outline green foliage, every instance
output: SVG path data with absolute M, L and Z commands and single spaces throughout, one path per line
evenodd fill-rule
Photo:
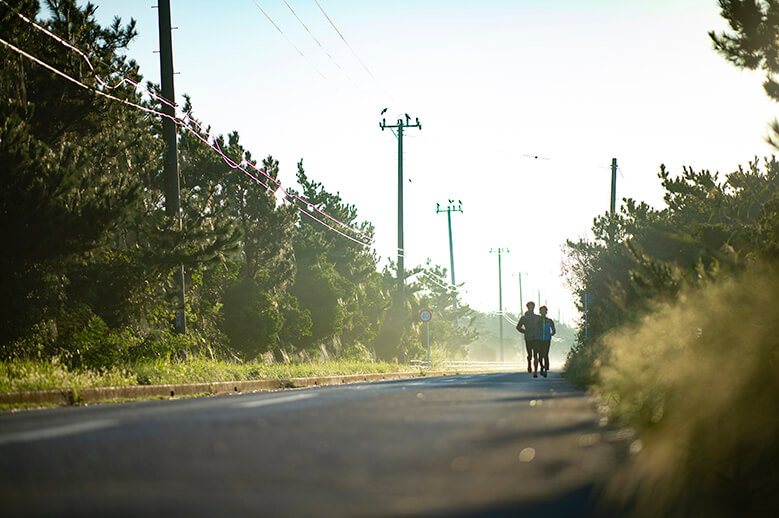
M 377 271 L 377 257 L 370 249 L 335 233 L 314 219 L 302 215 L 293 240 L 297 269 L 294 282 L 289 291 L 299 302 L 301 310 L 309 313 L 312 323 L 310 340 L 302 342 L 310 347 L 317 344 L 334 343 L 336 348 L 341 344 L 359 344 L 364 346 L 373 343 L 380 332 L 385 315 L 390 305 L 390 298 L 382 286 L 383 278 Z M 298 165 L 297 179 L 301 189 L 301 195 L 311 206 L 302 208 L 310 213 L 314 207 L 370 237 L 373 235 L 373 227 L 367 222 L 357 223 L 357 208 L 342 201 L 340 195 L 327 192 L 322 185 L 308 178 L 301 161 Z
M 261 290 L 257 282 L 252 279 L 241 279 L 224 291 L 224 319 L 222 327 L 232 346 L 242 353 L 245 358 L 255 358 L 261 354 L 272 349 L 275 344 L 275 338 L 281 327 L 281 317 L 269 294 Z
M 74 388 L 104 386 L 120 386 L 137 384 L 137 380 L 134 374 L 123 368 L 107 368 L 100 370 L 78 369 L 71 368 L 61 362 L 57 357 L 45 360 L 16 359 L 0 362 L 0 391 L 6 392 L 60 388 Z
M 189 383 L 270 379 L 282 379 L 325 376 L 399 372 L 406 372 L 413 370 L 407 365 L 374 361 L 369 359 L 351 358 L 325 362 L 287 363 L 268 363 L 260 361 L 240 362 L 214 359 L 200 354 L 181 358 L 169 357 L 146 358 L 120 368 L 89 369 L 78 367 L 69 367 L 57 358 L 42 360 L 24 360 L 16 359 L 0 362 L 0 392 L 31 390 L 109 386 Z
M 731 31 L 718 33 L 710 30 L 709 35 L 717 52 L 736 66 L 743 69 L 759 70 L 765 73 L 764 89 L 769 98 L 779 102 L 779 82 L 777 78 L 779 71 L 779 3 L 775 0 L 719 0 L 721 15 L 729 24 Z M 771 125 L 772 134 L 766 140 L 776 148 L 779 148 L 779 121 L 774 120 Z
M 268 354 L 287 359 L 319 353 L 356 359 L 421 357 L 421 328 L 417 316 L 420 306 L 432 307 L 437 317 L 431 327 L 431 340 L 450 356 L 462 355 L 475 334 L 468 327 L 470 309 L 462 305 L 453 311 L 450 294 L 407 277 L 408 296 L 402 305 L 393 299 L 397 280 L 389 269 L 379 273 L 375 251 L 344 237 L 297 211 L 316 208 L 329 214 L 323 220 L 357 237 L 334 220 L 358 229 L 359 239 L 370 242 L 374 231 L 370 222 L 359 222 L 356 208 L 308 177 L 300 161 L 297 176 L 304 202 L 291 195 L 282 201 L 279 195 L 279 163 L 270 156 L 258 163 L 241 143 L 237 132 L 208 138 L 208 145 L 190 131 L 202 132 L 196 119 L 177 129 L 181 188 L 181 219 L 167 216 L 162 161 L 164 151 L 160 119 L 74 85 L 2 46 L 0 54 L 0 221 L 3 230 L 0 281 L 5 293 L 0 303 L 0 361 L 55 359 L 72 369 L 98 370 L 145 361 L 159 362 L 199 356 L 250 360 Z M 104 88 L 94 77 L 143 79 L 136 63 L 122 54 L 136 34 L 134 20 L 101 28 L 94 19 L 95 5 L 51 0 L 43 12 L 36 1 L 17 1 L 19 10 L 86 52 L 95 72 L 78 55 L 31 28 L 5 6 L 0 6 L 0 36 L 96 90 Z M 174 273 L 181 264 L 185 268 L 187 336 L 175 335 L 173 314 L 179 309 Z M 146 100 L 130 84 L 111 89 L 112 96 L 159 110 L 160 102 Z M 252 178 L 234 165 L 263 170 Z M 185 96 L 184 110 L 192 116 L 192 100 Z M 211 146 L 220 149 L 228 159 L 215 154 Z M 148 84 L 149 90 L 159 93 L 158 85 Z M 466 325 L 453 325 L 459 317 Z
M 737 0 L 719 0 L 722 15 L 729 23 L 732 32 L 717 33 L 713 31 L 709 32 L 715 48 L 722 56 L 739 68 L 760 69 L 766 73 L 764 88 L 768 96 L 775 100 L 779 100 L 779 86 L 775 78 L 779 71 L 779 2 L 772 0 L 751 1 Z
M 3 66 L 0 83 L 0 194 L 0 221 L 6 253 L 0 258 L 0 282 L 8 292 L 0 304 L 0 357 L 56 355 L 69 364 L 95 367 L 114 365 L 144 351 L 156 354 L 155 338 L 147 333 L 172 329 L 171 271 L 180 264 L 196 272 L 235 249 L 240 232 L 216 207 L 206 212 L 212 217 L 186 217 L 183 231 L 165 214 L 162 202 L 159 122 L 142 112 L 73 85 L 4 48 L 0 49 Z M 105 78 L 118 74 L 140 81 L 137 65 L 120 53 L 135 35 L 134 21 L 125 26 L 117 19 L 110 28 L 102 28 L 94 21 L 95 6 L 78 7 L 74 1 L 46 2 L 52 18 L 40 22 L 87 52 L 97 74 Z M 82 59 L 25 24 L 7 8 L 2 7 L 2 36 L 94 88 L 101 88 Z M 145 103 L 129 84 L 111 90 L 112 95 L 140 104 Z M 38 5 L 30 1 L 19 6 L 29 18 L 38 16 Z M 184 209 L 193 207 L 185 189 Z M 142 347 L 128 347 L 128 340 L 147 344 Z
M 682 174 L 674 179 L 662 165 L 659 174 L 665 192 L 666 209 L 658 211 L 628 199 L 619 214 L 596 218 L 593 228 L 595 241 L 568 242 L 565 267 L 572 288 L 578 299 L 578 309 L 584 314 L 583 296 L 589 294 L 587 340 L 583 328 L 579 330 L 579 342 L 572 352 L 566 369 L 577 382 L 587 384 L 595 381 L 592 365 L 599 355 L 599 337 L 613 328 L 635 321 L 652 308 L 656 301 L 674 301 L 684 286 L 694 286 L 746 268 L 756 260 L 771 260 L 777 257 L 776 229 L 779 222 L 775 208 L 779 189 L 779 163 L 773 157 L 762 166 L 758 160 L 749 163 L 749 169 L 740 168 L 721 179 L 708 171 L 696 172 L 690 168 L 684 168 Z
M 127 172 L 127 159 L 141 147 L 154 148 L 146 118 L 137 114 L 126 114 L 123 108 L 74 85 L 27 61 L 3 47 L 0 52 L 3 69 L 0 91 L 0 218 L 4 253 L 0 259 L 0 283 L 7 292 L 0 305 L 0 344 L 17 339 L 38 321 L 56 316 L 57 308 L 67 297 L 69 286 L 68 272 L 90 261 L 91 257 L 130 216 L 141 195 L 139 180 Z M 97 49 L 95 61 L 102 70 L 109 66 L 129 76 L 136 76 L 137 67 L 116 56 L 115 51 L 125 46 L 134 33 L 133 23 L 123 28 L 118 22 L 110 29 L 101 29 L 93 20 L 94 5 L 81 11 L 72 0 L 50 5 L 55 15 L 48 23 L 50 29 L 70 37 L 78 44 Z M 3 38 L 19 45 L 69 74 L 89 81 L 83 68 L 37 31 L 32 31 L 7 8 L 2 8 Z M 37 14 L 37 3 L 25 2 L 20 7 L 29 17 Z M 127 88 L 118 88 L 113 94 L 137 100 Z
M 434 316 L 430 323 L 430 334 L 431 346 L 440 347 L 447 360 L 464 358 L 467 354 L 467 346 L 479 337 L 473 325 L 475 312 L 459 298 L 456 288 L 452 288 L 445 280 L 447 276 L 447 270 L 439 265 L 432 265 L 429 260 L 424 268 L 420 269 L 416 277 L 417 281 L 411 284 L 411 291 L 416 294 L 416 301 L 414 305 L 415 320 L 419 320 L 419 311 L 426 309 L 431 310 Z M 424 325 L 419 324 L 417 328 L 420 343 L 426 341 Z

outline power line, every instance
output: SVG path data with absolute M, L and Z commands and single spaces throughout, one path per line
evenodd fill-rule
M 214 151 L 233 169 L 238 169 L 268 190 L 273 190 L 272 188 L 225 155 L 218 146 L 213 144 L 207 139 L 191 128 L 182 120 L 159 111 L 120 98 L 104 92 L 83 83 L 34 56 L 6 41 L 0 38 L 0 43 L 23 56 L 80 87 L 99 95 L 145 112 L 169 119 L 189 132 Z M 279 181 L 273 178 L 249 162 L 246 163 L 271 180 L 290 198 L 295 198 L 301 200 L 321 214 L 348 229 L 364 237 L 365 241 L 356 239 L 326 223 L 312 214 L 295 205 L 296 209 L 327 228 L 348 239 L 363 246 L 369 246 L 371 237 L 330 216 L 298 196 L 288 192 L 281 185 Z M 165 99 L 148 92 L 155 98 L 170 105 Z M 197 126 L 203 128 L 186 114 L 185 118 Z M 128 79 L 129 84 L 136 84 Z M 207 136 L 212 137 L 207 131 Z M 292 203 L 286 199 L 285 202 Z M 83 56 L 83 52 L 78 52 Z
M 66 47 L 72 50 L 81 56 L 90 68 L 96 81 L 103 86 L 112 89 L 117 87 L 126 82 L 135 88 L 145 91 L 150 97 L 182 113 L 183 119 L 196 126 L 201 133 L 205 133 L 208 138 L 213 138 L 216 144 L 217 139 L 207 131 L 195 120 L 191 118 L 189 113 L 183 112 L 175 103 L 157 95 L 149 89 L 143 88 L 136 82 L 123 76 L 120 82 L 113 86 L 109 85 L 94 72 L 94 68 L 88 56 L 77 47 L 33 21 L 8 4 L 5 0 L 0 0 L 5 5 L 24 21 Z M 78 81 L 28 54 L 25 56 L 34 60 L 48 69 L 83 87 L 87 88 L 107 97 L 124 103 L 134 107 L 169 119 L 186 130 L 192 132 L 179 119 L 166 113 L 150 109 L 103 93 Z M 250 166 L 276 184 L 288 198 L 296 198 L 314 210 L 332 221 L 369 240 L 373 239 L 363 232 L 327 214 L 309 202 L 293 193 L 289 192 L 281 186 L 281 182 L 270 176 L 249 162 L 247 162 Z M 210 148 L 220 154 L 225 162 L 234 164 L 222 151 L 205 140 L 201 138 Z M 269 190 L 272 189 L 242 168 L 237 167 Z M 21 49 L 11 46 L 16 50 L 23 53 Z
M 252 0 L 255 5 L 287 41 L 300 55 L 307 62 L 323 79 L 327 79 L 323 73 L 306 57 L 303 53 L 286 35 L 279 27 L 270 17 L 265 11 L 259 4 L 256 0 Z
M 298 21 L 304 28 L 322 50 L 325 53 L 341 72 L 343 72 L 347 79 L 357 88 L 356 84 L 326 49 L 297 14 L 291 6 L 286 0 L 282 0 Z
M 505 312 L 502 312 L 502 316 L 504 320 L 505 320 L 513 326 L 515 326 L 517 325 L 517 321 L 514 320 L 507 316 Z
M 119 102 L 132 107 L 138 109 L 157 115 L 165 117 L 170 117 L 163 113 L 106 93 L 83 83 L 37 58 L 12 44 L 0 38 L 0 43 L 21 55 L 31 60 L 50 71 L 77 85 L 78 86 L 102 96 Z
M 439 276 L 428 271 L 426 271 L 426 274 L 431 276 L 437 280 L 445 285 L 450 287 L 454 287 L 454 284 L 449 283 L 445 278 Z
M 319 0 L 314 0 L 319 9 L 342 40 L 366 71 L 376 83 L 393 102 L 395 101 L 393 96 L 383 88 L 376 77 L 358 55 L 329 16 L 318 1 Z
M 456 288 L 454 286 L 442 283 L 438 278 L 426 272 L 422 274 L 429 280 L 438 286 L 448 291 L 456 291 Z

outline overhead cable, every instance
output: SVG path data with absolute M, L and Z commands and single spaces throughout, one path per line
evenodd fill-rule
M 357 88 L 357 86 L 354 82 L 340 65 L 326 49 L 297 14 L 290 4 L 286 0 L 282 0 L 294 16 L 303 27 L 322 50 L 326 54 L 339 70 L 341 70 L 350 82 Z
M 293 48 L 297 51 L 304 60 L 309 63 L 323 79 L 327 79 L 323 73 L 308 59 L 298 47 L 294 44 L 271 18 L 259 4 L 256 0 L 252 0 L 255 5 L 279 32 Z
M 27 58 L 59 76 L 78 86 L 96 94 L 157 116 L 166 117 L 189 132 L 222 157 L 226 164 L 233 169 L 238 169 L 268 190 L 273 190 L 271 187 L 249 172 L 240 164 L 236 163 L 224 154 L 219 147 L 215 138 L 213 145 L 209 140 L 193 129 L 181 119 L 121 98 L 117 97 L 85 84 L 10 43 L 0 38 L 0 43 L 15 52 Z M 281 187 L 280 182 L 249 162 L 246 163 L 274 182 L 285 195 L 284 202 L 291 203 L 293 198 L 303 201 L 307 207 L 311 208 L 335 222 L 365 238 L 362 240 L 357 239 L 328 224 L 295 204 L 296 209 L 329 229 L 350 240 L 363 246 L 370 246 L 370 236 L 330 216 L 303 199 Z M 176 106 L 168 102 L 163 98 L 149 92 L 155 98 L 175 108 Z M 185 118 L 202 129 L 198 123 L 185 114 Z M 137 83 L 127 80 L 129 84 L 137 85 Z M 212 136 L 206 132 L 208 137 Z M 83 52 L 78 52 L 83 56 Z
M 433 283 L 442 288 L 448 291 L 456 291 L 455 287 L 449 284 L 444 284 L 439 281 L 438 278 L 429 273 L 428 271 L 423 272 L 425 277 Z
M 507 316 L 505 312 L 503 312 L 502 315 L 504 319 L 505 320 L 513 326 L 516 326 L 518 322 L 519 321 L 514 320 Z
M 152 98 L 182 113 L 184 120 L 196 126 L 201 133 L 205 133 L 207 137 L 216 143 L 216 138 L 203 128 L 199 122 L 190 117 L 189 113 L 183 111 L 174 103 L 156 94 L 149 89 L 143 87 L 136 82 L 127 78 L 122 78 L 120 82 L 113 86 L 109 85 L 94 72 L 94 68 L 88 56 L 77 47 L 27 17 L 9 4 L 4 0 L 0 0 L 5 5 L 24 21 L 66 47 L 80 55 L 90 68 L 96 81 L 103 86 L 112 89 L 117 87 L 126 82 L 135 88 L 143 90 Z M 180 120 L 167 114 L 118 98 L 109 95 L 82 83 L 6 42 L 5 42 L 19 52 L 34 60 L 46 68 L 79 85 L 95 92 L 133 107 L 170 119 L 187 130 L 191 132 L 191 128 L 186 127 Z M 282 187 L 280 182 L 252 164 L 247 162 L 251 167 L 277 185 L 288 198 L 294 198 L 304 203 L 314 211 L 368 240 L 373 239 L 369 235 L 327 214 L 308 201 Z M 213 150 L 220 154 L 229 165 L 229 159 L 218 149 L 198 135 L 195 135 Z M 246 171 L 240 168 L 245 173 L 270 190 L 269 186 L 258 180 Z
M 319 9 L 342 40 L 366 71 L 376 83 L 376 84 L 380 86 L 386 95 L 393 101 L 395 101 L 394 97 L 382 87 L 378 80 L 367 66 L 357 54 L 330 17 L 325 11 L 318 0 L 314 0 Z

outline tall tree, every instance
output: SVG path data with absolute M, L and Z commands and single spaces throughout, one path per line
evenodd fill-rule
M 710 31 L 709 35 L 714 43 L 715 50 L 736 66 L 743 69 L 760 70 L 764 72 L 766 77 L 763 86 L 766 94 L 775 101 L 779 103 L 779 2 L 775 0 L 719 0 L 721 15 L 728 23 L 731 30 L 727 32 Z M 774 147 L 779 148 L 779 123 L 775 120 L 771 125 L 773 134 L 767 139 Z
M 161 184 L 160 121 L 156 116 L 96 93 L 105 88 L 94 75 L 115 84 L 125 77 L 141 82 L 137 64 L 121 53 L 136 34 L 134 20 L 124 27 L 118 18 L 106 29 L 94 21 L 96 6 L 89 4 L 80 9 L 74 0 L 46 1 L 50 17 L 39 22 L 86 53 L 92 67 L 79 55 L 26 23 L 14 10 L 0 5 L 2 37 L 87 86 L 82 88 L 5 47 L 0 47 L 3 71 L 0 75 L 0 222 L 3 226 L 3 249 L 10 251 L 0 256 L 0 282 L 8 292 L 0 304 L 0 343 L 9 354 L 14 353 L 8 345 L 29 332 L 35 324 L 45 323 L 50 354 L 69 353 L 76 361 L 78 354 L 68 334 L 90 326 L 104 331 L 129 325 L 141 332 L 150 325 L 172 329 L 171 304 L 167 301 L 164 287 L 175 265 L 184 263 L 187 268 L 197 267 L 235 246 L 236 233 L 224 221 L 208 226 L 202 224 L 203 218 L 186 217 L 184 231 L 172 227 L 165 217 Z M 147 107 L 159 107 L 147 101 L 127 82 L 109 90 L 111 95 Z M 38 2 L 21 2 L 18 7 L 28 19 L 40 16 Z
M 0 282 L 7 291 L 0 304 L 0 343 L 6 344 L 24 334 L 33 323 L 56 316 L 64 303 L 69 282 L 66 273 L 76 265 L 83 264 L 130 218 L 141 198 L 141 186 L 138 179 L 128 172 L 130 160 L 144 148 L 155 148 L 148 117 L 71 83 L 2 46 L 0 50 L 0 170 L 0 221 L 4 253 L 0 257 Z M 46 2 L 54 17 L 44 23 L 54 32 L 93 52 L 91 56 L 98 71 L 115 70 L 120 74 L 137 77 L 137 66 L 117 54 L 135 34 L 133 22 L 123 27 L 118 19 L 108 30 L 101 27 L 94 21 L 95 6 L 77 7 L 74 1 Z M 82 59 L 24 22 L 4 5 L 0 10 L 2 38 L 93 87 L 97 84 Z M 18 7 L 28 18 L 35 18 L 40 10 L 37 2 L 21 2 Z M 131 88 L 124 86 L 114 90 L 113 95 L 139 102 L 139 96 Z
M 467 346 L 479 337 L 473 325 L 476 316 L 474 311 L 460 300 L 455 289 L 449 286 L 446 280 L 447 276 L 447 269 L 438 265 L 434 265 L 428 260 L 425 266 L 416 277 L 416 289 L 412 289 L 416 294 L 419 311 L 423 309 L 430 309 L 434 316 L 430 324 L 430 336 L 431 344 L 438 346 L 446 353 L 449 358 L 462 357 L 467 353 Z M 457 307 L 453 306 L 453 297 L 457 297 Z M 420 333 L 423 326 L 419 325 Z M 420 344 L 423 341 L 420 334 Z
M 301 215 L 294 241 L 295 256 L 298 266 L 295 282 L 290 291 L 299 301 L 301 307 L 310 313 L 313 325 L 309 346 L 335 339 L 334 345 L 369 344 L 378 333 L 389 302 L 382 288 L 381 276 L 377 271 L 377 258 L 371 249 L 337 234 L 312 218 Z M 358 222 L 356 206 L 343 203 L 339 193 L 328 193 L 322 184 L 309 179 L 301 161 L 298 165 L 297 179 L 300 186 L 302 196 L 308 203 L 302 209 L 329 224 L 341 226 L 315 211 L 314 207 L 370 238 L 373 234 L 373 227 L 367 222 Z M 351 230 L 345 229 L 346 233 L 354 234 Z M 297 203 L 302 203 L 296 198 L 292 199 Z

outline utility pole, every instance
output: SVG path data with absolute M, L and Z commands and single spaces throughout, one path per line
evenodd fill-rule
M 617 169 L 617 159 L 613 157 L 611 165 L 612 174 L 611 189 L 610 210 L 610 214 L 614 215 L 616 208 L 616 191 Z
M 520 316 L 524 313 L 525 309 L 524 310 L 524 305 L 522 291 L 522 272 L 519 272 L 518 277 L 519 275 L 519 286 L 520 306 Z
M 175 115 L 175 100 L 171 29 L 170 0 L 158 0 L 158 14 L 160 53 L 161 87 L 162 97 L 171 104 L 162 103 L 162 111 L 167 117 L 162 118 L 162 133 L 165 144 L 164 166 L 166 213 L 169 219 L 177 218 L 179 231 L 183 228 L 182 224 L 180 206 L 180 188 L 177 149 L 177 135 L 176 126 L 172 119 Z M 174 275 L 178 286 L 178 306 L 176 314 L 176 328 L 179 333 L 186 334 L 185 297 L 184 272 L 183 265 L 180 265 Z
M 516 274 L 518 278 L 519 296 L 519 300 L 520 298 L 519 305 L 520 309 L 518 314 L 519 314 L 520 318 L 524 313 L 526 309 L 524 303 L 522 283 L 522 278 L 523 274 L 525 275 L 529 275 L 529 273 L 520 271 L 515 274 L 512 273 L 512 276 Z
M 406 122 L 399 118 L 396 124 L 389 126 L 384 118 L 380 124 L 382 131 L 386 128 L 397 128 L 398 152 L 398 289 L 401 307 L 404 303 L 404 258 L 405 254 L 403 236 L 403 132 L 404 128 L 411 128 L 418 127 L 421 131 L 421 125 L 417 117 L 414 124 L 410 124 L 410 116 L 405 114 Z
M 502 294 L 502 274 L 501 257 L 502 253 L 509 253 L 509 250 L 504 248 L 498 248 L 495 250 L 491 249 L 490 252 L 494 252 L 498 254 L 498 276 L 499 298 L 499 308 L 498 315 L 500 339 L 500 360 L 502 364 L 504 361 L 503 328 L 503 317 Z
M 453 288 L 457 287 L 456 286 L 454 265 L 452 232 L 451 213 L 454 212 L 458 212 L 462 213 L 462 203 L 459 199 L 457 206 L 454 205 L 454 200 L 449 199 L 449 204 L 446 209 L 441 209 L 439 203 L 436 204 L 436 213 L 446 212 L 448 221 L 448 232 L 449 242 L 450 260 L 451 282 Z M 457 311 L 457 295 L 455 291 L 453 298 L 453 309 Z M 455 316 L 455 325 L 457 325 L 457 319 Z

